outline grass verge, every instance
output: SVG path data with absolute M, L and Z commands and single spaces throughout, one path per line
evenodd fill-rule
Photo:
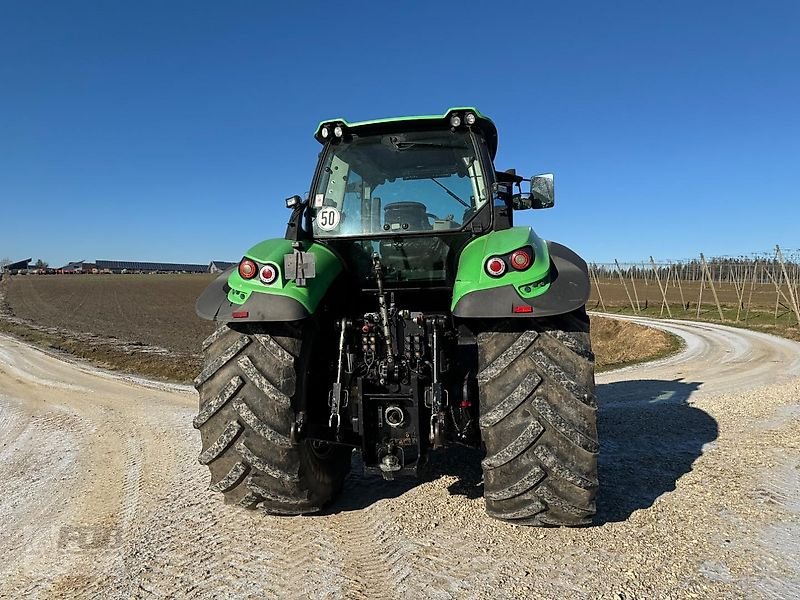
M 202 367 L 198 359 L 122 350 L 118 348 L 100 343 L 87 344 L 84 340 L 73 339 L 68 336 L 42 331 L 23 324 L 10 322 L 0 319 L 0 333 L 5 333 L 41 348 L 65 353 L 86 360 L 99 367 L 138 375 L 157 380 L 189 384 Z
M 677 319 L 712 323 L 747 329 L 779 336 L 796 341 L 800 341 L 800 328 L 795 322 L 794 314 L 786 310 L 781 310 L 776 314 L 774 310 L 764 310 L 763 308 L 752 310 L 747 314 L 741 309 L 737 312 L 736 306 L 722 305 L 722 312 L 724 320 L 719 318 L 719 312 L 715 307 L 710 311 L 704 307 L 698 318 L 696 309 L 684 310 L 679 307 L 671 306 L 672 318 Z M 639 315 L 654 318 L 670 318 L 665 309 L 662 314 L 660 307 L 650 307 L 642 309 Z M 636 315 L 629 307 L 608 307 L 605 314 Z M 604 312 L 598 307 L 594 307 L 590 310 Z
M 599 317 L 592 315 L 590 319 L 592 344 L 596 359 L 596 370 L 600 372 L 664 358 L 680 351 L 683 346 L 682 339 L 668 332 L 621 320 Z

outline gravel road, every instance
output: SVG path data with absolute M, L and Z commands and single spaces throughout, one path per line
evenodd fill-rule
M 53 598 L 531 598 L 665 598 L 800 598 L 800 344 L 758 333 L 715 325 L 636 319 L 681 335 L 687 347 L 676 357 L 600 375 L 601 487 L 597 525 L 580 529 L 531 529 L 495 522 L 484 515 L 478 452 L 456 449 L 434 459 L 436 476 L 427 482 L 389 483 L 352 474 L 341 501 L 327 514 L 310 517 L 272 517 L 223 505 L 219 495 L 207 491 L 207 470 L 196 462 L 200 439 L 191 426 L 197 403 L 194 391 L 125 378 L 54 357 L 6 337 L 0 337 L 0 555 L 0 597 Z

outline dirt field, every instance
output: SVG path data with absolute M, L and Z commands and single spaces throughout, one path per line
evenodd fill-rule
M 213 330 L 214 325 L 197 317 L 194 312 L 194 300 L 212 279 L 212 275 L 87 275 L 83 276 L 18 276 L 0 284 L 0 331 L 13 334 L 37 345 L 67 352 L 106 368 L 122 370 L 169 381 L 188 382 L 196 375 L 201 366 L 200 343 Z
M 194 301 L 214 276 L 191 275 L 139 275 L 19 276 L 4 284 L 7 319 L 0 319 L 0 329 L 42 346 L 63 350 L 106 367 L 130 371 L 152 377 L 181 382 L 189 382 L 200 369 L 201 357 L 199 351 L 202 340 L 213 331 L 214 325 L 197 317 L 194 312 Z M 592 318 L 592 339 L 599 370 L 661 357 L 678 350 L 679 342 L 667 333 L 630 323 Z
M 199 344 L 213 329 L 213 324 L 196 317 L 193 302 L 213 279 L 213 275 L 141 275 L 63 276 L 17 276 L 12 279 L 7 301 L 14 314 L 20 318 L 48 326 L 95 334 L 99 336 L 129 340 L 167 349 L 189 357 L 199 351 Z

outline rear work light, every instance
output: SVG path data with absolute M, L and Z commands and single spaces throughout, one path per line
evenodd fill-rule
M 506 270 L 506 263 L 499 257 L 494 256 L 488 259 L 485 264 L 485 270 L 489 275 L 494 277 L 498 277 L 504 274 Z
M 278 270 L 274 265 L 270 264 L 266 264 L 260 269 L 259 276 L 261 282 L 265 284 L 272 284 L 277 279 L 278 275 Z
M 258 271 L 256 264 L 252 260 L 245 258 L 240 263 L 238 267 L 238 271 L 240 275 L 243 279 L 248 280 L 253 279 L 257 275 Z
M 531 254 L 525 249 L 519 249 L 512 253 L 510 259 L 511 264 L 514 269 L 521 271 L 528 269 L 532 262 Z

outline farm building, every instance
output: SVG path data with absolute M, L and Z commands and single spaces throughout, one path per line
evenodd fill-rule
M 60 274 L 109 273 L 121 274 L 128 273 L 209 273 L 222 272 L 237 263 L 222 261 L 212 261 L 209 265 L 203 264 L 155 262 L 131 261 L 120 261 L 102 260 L 90 261 L 82 260 L 69 262 L 65 265 L 56 269 L 49 269 L 48 272 L 54 272 Z M 31 258 L 26 261 L 22 261 L 5 266 L 7 270 L 13 269 L 17 272 L 26 270 Z
M 81 261 L 73 261 L 68 263 L 62 267 L 56 269 L 56 272 L 62 274 L 85 273 L 90 273 L 97 272 L 97 267 L 95 263 L 91 263 L 83 260 Z
M 96 260 L 96 268 L 103 273 L 209 273 L 209 265 L 175 263 L 125 261 Z
M 0 267 L 0 273 L 5 273 L 16 274 L 20 272 L 27 272 L 29 268 L 29 265 L 32 261 L 32 257 L 24 260 L 18 261 L 1 266 Z

